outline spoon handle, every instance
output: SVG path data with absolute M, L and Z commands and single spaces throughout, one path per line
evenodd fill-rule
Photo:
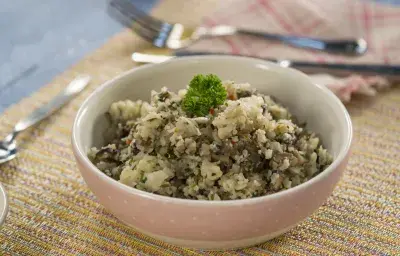
M 36 124 L 49 116 L 74 97 L 80 92 L 84 89 L 91 79 L 91 77 L 87 75 L 83 75 L 85 76 L 80 76 L 75 79 L 64 89 L 55 97 L 50 101 L 44 105 L 39 108 L 35 110 L 29 115 L 21 120 L 15 125 L 13 133 L 14 137 L 20 132 L 26 129 L 31 126 Z

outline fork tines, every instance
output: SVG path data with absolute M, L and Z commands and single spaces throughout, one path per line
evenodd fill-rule
M 110 0 L 108 7 L 108 13 L 123 25 L 132 29 L 133 31 L 146 40 L 152 42 L 155 46 L 160 47 L 164 46 L 169 34 L 172 29 L 173 25 L 150 16 L 136 7 L 130 0 Z

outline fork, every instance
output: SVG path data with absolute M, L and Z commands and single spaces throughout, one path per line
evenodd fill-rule
M 155 46 L 159 48 L 166 48 L 176 50 L 188 47 L 195 42 L 206 37 L 215 37 L 237 35 L 248 35 L 268 40 L 279 41 L 298 48 L 305 48 L 324 51 L 336 54 L 341 54 L 355 56 L 364 54 L 367 50 L 367 44 L 365 40 L 361 38 L 352 40 L 327 40 L 303 36 L 275 34 L 243 29 L 225 25 L 218 25 L 211 27 L 205 27 L 201 26 L 194 28 L 188 28 L 179 23 L 169 23 L 153 17 L 135 7 L 133 3 L 129 0 L 110 0 L 108 7 L 108 13 L 125 26 L 130 28 L 137 34 L 144 39 L 150 42 Z

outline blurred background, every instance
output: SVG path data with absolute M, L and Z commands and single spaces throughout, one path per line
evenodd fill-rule
M 42 0 L 38 1 L 24 0 L 0 0 L 0 26 L 1 30 L 0 49 L 0 114 L 7 107 L 32 93 L 50 81 L 57 75 L 86 55 L 99 47 L 112 36 L 124 28 L 121 25 L 107 15 L 106 10 L 107 0 Z M 159 0 L 130 0 L 143 10 L 149 11 Z M 390 4 L 399 4 L 400 0 L 374 0 Z
M 65 70 L 87 54 L 104 44 L 112 36 L 124 28 L 121 25 L 107 15 L 106 10 L 107 0 L 42 0 L 38 1 L 26 0 L 0 0 L 0 29 L 1 33 L 0 46 L 0 113 L 8 106 L 29 95 L 47 83 L 51 81 L 53 77 Z M 143 10 L 148 11 L 153 7 L 157 0 L 131 0 Z

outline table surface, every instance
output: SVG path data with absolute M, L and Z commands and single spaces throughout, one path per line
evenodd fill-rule
M 21 0 L 0 0 L 1 11 L 0 20 L 0 25 L 2 32 L 2 40 L 0 40 L 0 114 L 7 107 L 32 93 L 51 81 L 54 77 L 103 44 L 113 35 L 122 30 L 122 26 L 106 14 L 106 0 L 70 0 L 66 1 L 56 0 L 43 0 L 39 1 Z M 153 6 L 156 0 L 132 0 L 140 8 L 147 11 Z
M 105 13 L 106 0 L 71 0 L 67 1 L 55 0 L 44 0 L 40 1 L 18 0 L 13 1 L 5 0 L 0 0 L 2 11 L 0 18 L 0 26 L 2 30 L 2 38 L 8 38 L 0 41 L 0 113 L 10 105 L 31 94 L 42 86 L 50 82 L 54 77 L 103 44 L 113 35 L 121 30 L 123 27 Z M 146 11 L 150 10 L 158 0 L 131 0 L 139 7 Z M 376 1 L 392 4 L 400 4 L 400 0 L 378 0 Z
M 2 6 L 2 14 L 0 18 L 0 26 L 2 30 L 2 37 L 8 40 L 0 40 L 0 113 L 10 105 L 31 94 L 42 86 L 50 82 L 54 77 L 103 44 L 113 35 L 120 31 L 123 27 L 105 13 L 106 0 L 72 0 L 66 1 L 54 0 L 31 1 L 27 0 L 0 0 L 0 6 Z M 158 0 L 131 0 L 144 10 L 149 11 Z M 400 4 L 400 0 L 375 0 L 379 2 L 393 4 Z
M 32 1 L 26 0 L 0 0 L 0 6 L 2 6 L 2 14 L 0 18 L 0 26 L 2 30 L 2 37 L 8 40 L 0 40 L 0 114 L 7 107 L 32 93 L 51 81 L 54 77 L 103 44 L 113 35 L 121 30 L 123 27 L 105 13 L 106 0 L 71 0 L 67 1 L 55 0 Z M 149 11 L 158 0 L 131 0 L 145 11 Z M 400 0 L 375 0 L 379 2 L 393 4 L 400 4 Z

